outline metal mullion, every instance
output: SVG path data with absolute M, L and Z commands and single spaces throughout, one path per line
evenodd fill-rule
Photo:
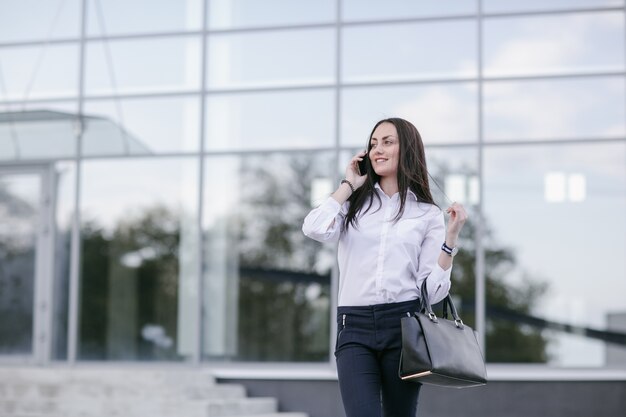
M 298 25 L 285 25 L 263 26 L 252 26 L 235 28 L 213 29 L 207 29 L 206 33 L 210 35 L 237 34 L 282 31 L 294 31 L 312 29 L 317 29 L 332 28 L 336 27 L 336 23 L 332 22 L 326 23 L 313 23 Z
M 384 87 L 405 86 L 427 84 L 425 85 L 434 84 L 460 83 L 477 82 L 477 77 L 460 77 L 458 78 L 425 79 L 408 80 L 390 81 L 368 82 L 347 82 L 342 84 L 342 88 L 355 88 L 378 87 Z
M 111 159 L 120 160 L 124 160 L 157 158 L 161 158 L 165 159 L 170 158 L 184 158 L 195 157 L 199 154 L 196 152 L 167 152 L 155 154 L 153 153 L 147 154 L 107 154 L 99 155 L 83 156 L 80 161 L 107 160 Z
M 48 228 L 45 238 L 46 258 L 45 265 L 48 280 L 47 281 L 45 297 L 46 306 L 45 328 L 44 328 L 47 338 L 43 360 L 44 364 L 48 365 L 52 361 L 54 343 L 58 337 L 54 334 L 55 292 L 55 288 L 54 283 L 56 279 L 55 267 L 55 257 L 57 241 L 57 226 L 56 222 L 57 206 L 57 202 L 58 176 L 55 167 L 53 163 L 48 163 L 45 170 L 46 202 L 46 224 Z
M 76 136 L 77 144 L 75 160 L 76 164 L 76 168 L 74 195 L 74 211 L 71 235 L 70 264 L 70 272 L 68 324 L 67 362 L 71 364 L 76 364 L 78 348 L 79 304 L 80 272 L 80 243 L 81 239 L 80 234 L 80 208 L 81 172 L 82 140 L 84 132 L 84 128 L 82 116 L 83 112 L 84 102 L 85 60 L 85 41 L 87 8 L 88 0 L 82 0 L 82 11 L 79 66 L 79 76 L 78 121 L 79 131 Z
M 206 78 L 208 53 L 207 54 L 208 42 L 207 28 L 208 22 L 208 14 L 209 0 L 203 0 L 203 15 L 201 49 L 201 86 L 200 109 L 200 121 L 199 138 L 200 142 L 198 183 L 197 222 L 198 242 L 197 261 L 197 289 L 198 295 L 196 309 L 196 332 L 198 339 L 195 344 L 192 361 L 194 364 L 199 365 L 202 361 L 204 336 L 204 286 L 205 272 L 204 251 L 205 243 L 203 227 L 204 193 L 204 177 L 205 161 L 204 152 L 205 148 L 206 116 L 206 88 L 207 76 Z
M 203 31 L 201 30 L 197 30 L 195 31 L 175 31 L 155 32 L 132 34 L 124 34 L 101 36 L 89 36 L 85 38 L 85 41 L 89 43 L 102 42 L 136 40 L 152 40 L 160 38 L 174 38 L 197 37 L 202 35 Z
M 340 23 L 342 27 L 356 27 L 382 25 L 405 24 L 417 23 L 438 22 L 465 20 L 473 20 L 477 17 L 473 14 L 457 14 L 459 15 L 433 16 L 398 18 L 370 20 L 357 20 Z
M 482 14 L 482 0 L 477 0 L 477 37 L 478 55 L 477 59 L 478 71 L 477 117 L 478 137 L 478 167 L 479 195 L 477 208 L 478 214 L 478 220 L 476 229 L 475 244 L 475 254 L 476 258 L 475 265 L 475 320 L 479 343 L 483 350 L 484 357 L 486 358 L 487 351 L 485 334 L 486 330 L 485 314 L 486 308 L 486 286 L 485 267 L 484 234 L 485 225 L 484 210 L 484 160 L 483 156 L 484 152 L 483 101 L 483 34 L 482 27 L 483 23 Z
M 66 102 L 70 103 L 71 102 L 76 102 L 78 98 L 77 96 L 73 97 L 51 98 L 28 99 L 28 104 L 40 104 Z M 25 101 L 18 99 L 12 99 L 8 100 L 4 100 L 0 101 L 0 105 L 16 105 L 23 104 Z
M 493 82 L 527 81 L 557 80 L 562 79 L 591 78 L 613 77 L 618 76 L 626 76 L 626 71 L 620 71 L 591 72 L 587 73 L 571 73 L 536 75 L 503 76 L 490 76 L 482 77 L 482 81 Z
M 70 44 L 74 44 L 79 42 L 80 38 L 59 38 L 61 39 L 49 40 L 42 39 L 40 40 L 27 41 L 5 42 L 0 42 L 0 49 L 4 48 L 27 47 L 39 47 L 45 44 L 52 45 L 57 44 L 61 45 Z
M 496 18 L 521 17 L 543 16 L 550 15 L 578 14 L 589 13 L 597 13 L 619 11 L 624 11 L 624 7 L 607 7 L 568 9 L 557 9 L 533 11 L 505 12 L 485 13 L 480 16 L 487 19 Z
M 47 240 L 44 231 L 48 217 L 48 208 L 45 202 L 49 190 L 47 188 L 47 179 L 44 171 L 40 167 L 30 170 L 24 169 L 20 170 L 19 167 L 17 172 L 36 175 L 39 181 L 40 188 L 38 197 L 39 201 L 39 206 L 37 212 L 37 220 L 38 226 L 36 229 L 34 247 L 33 289 L 33 303 L 32 307 L 33 321 L 31 329 L 32 333 L 31 350 L 32 348 L 31 361 L 35 364 L 42 365 L 46 363 L 44 344 L 46 341 L 43 335 L 47 329 L 45 324 L 47 312 L 43 310 L 44 303 L 47 297 L 47 285 L 49 271 L 46 264 L 46 246 Z
M 327 84 L 311 85 L 299 85 L 295 84 L 290 86 L 258 87 L 236 88 L 210 88 L 206 90 L 206 93 L 213 95 L 232 94 L 232 95 L 241 94 L 275 92 L 294 91 L 298 91 L 331 89 L 335 87 L 336 83 L 325 83 Z
M 336 172 L 341 151 L 341 95 L 342 91 L 341 68 L 341 37 L 342 31 L 341 18 L 341 4 L 342 0 L 336 0 L 335 33 L 335 83 L 334 87 L 335 91 L 335 137 L 333 151 L 333 172 L 330 172 L 335 184 L 339 183 L 339 179 Z M 336 321 L 334 318 L 336 308 L 338 304 L 338 297 L 339 275 L 337 260 L 332 265 L 331 273 L 330 288 L 330 307 L 329 311 L 330 329 L 328 359 L 331 368 L 336 368 L 336 363 L 333 359 L 334 343 L 332 335 L 336 335 L 337 327 Z M 337 242 L 334 245 L 334 253 L 336 253 L 338 246 Z
M 414 80 L 374 82 L 341 83 L 341 89 L 379 87 L 391 87 L 400 86 L 454 84 L 478 82 L 494 82 L 533 81 L 588 78 L 616 77 L 621 76 L 626 77 L 626 71 L 607 71 L 601 72 L 536 75 L 472 77 Z M 298 91 L 321 90 L 335 88 L 335 83 L 315 85 L 294 85 L 288 86 L 217 89 L 188 90 L 142 93 L 133 93 L 90 95 L 81 94 L 82 101 L 108 100 L 118 98 L 123 100 L 130 99 L 176 97 L 188 97 L 192 98 L 200 94 L 226 95 Z M 76 98 L 61 97 L 63 98 L 46 98 L 29 100 L 29 104 L 38 103 L 73 102 Z M 21 104 L 22 100 L 6 100 L 0 102 L 0 105 L 8 105 Z
M 488 147 L 511 146 L 520 146 L 547 145 L 545 146 L 554 145 L 564 145 L 562 144 L 571 145 L 596 144 L 617 143 L 626 141 L 626 137 L 604 138 L 588 138 L 551 139 L 526 140 L 522 139 L 518 140 L 496 141 L 484 141 L 483 146 Z
M 170 91 L 158 92 L 125 93 L 113 94 L 103 94 L 95 95 L 89 94 L 83 96 L 86 101 L 121 99 L 133 99 L 150 98 L 173 97 L 192 97 L 201 94 L 201 90 L 181 90 L 174 92 Z

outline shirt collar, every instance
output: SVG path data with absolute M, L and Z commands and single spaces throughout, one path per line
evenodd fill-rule
M 413 197 L 412 198 L 416 201 L 417 201 L 417 197 L 411 189 L 407 190 L 407 196 Z M 382 195 L 386 196 L 386 195 L 380 186 L 378 182 L 376 182 L 374 186 L 375 189 L 379 190 L 380 193 L 382 193 Z

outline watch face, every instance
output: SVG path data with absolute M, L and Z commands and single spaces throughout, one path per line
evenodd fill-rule
M 455 246 L 452 250 L 450 255 L 454 257 L 458 252 L 460 250 L 456 247 Z

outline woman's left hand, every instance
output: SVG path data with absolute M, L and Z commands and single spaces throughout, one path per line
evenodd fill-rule
M 448 222 L 446 236 L 446 244 L 456 246 L 456 241 L 462 228 L 466 221 L 468 217 L 466 212 L 464 208 L 460 203 L 454 202 L 451 206 L 447 208 L 446 213 L 448 213 L 450 217 Z

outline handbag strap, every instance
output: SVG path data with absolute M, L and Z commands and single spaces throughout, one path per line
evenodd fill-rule
M 427 285 L 427 278 L 422 283 L 420 290 L 421 294 L 420 301 L 421 299 L 420 311 L 425 313 L 429 317 L 432 322 L 437 322 L 437 318 L 433 311 L 428 294 Z M 457 326 L 462 329 L 464 325 L 462 319 L 461 319 L 449 293 L 444 299 L 443 310 L 443 319 L 448 319 L 448 308 Z

